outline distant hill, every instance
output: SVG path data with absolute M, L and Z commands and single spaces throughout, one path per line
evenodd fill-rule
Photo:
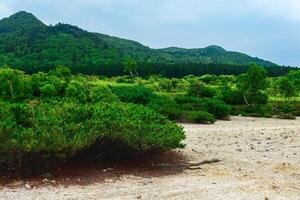
M 160 73 L 167 73 L 171 70 L 176 74 L 174 70 L 180 66 L 184 67 L 178 75 L 197 74 L 210 71 L 197 69 L 199 73 L 194 72 L 189 68 L 214 66 L 214 70 L 217 70 L 216 66 L 248 66 L 253 63 L 269 68 L 274 68 L 279 69 L 277 65 L 271 62 L 249 56 L 241 53 L 228 51 L 218 46 L 210 46 L 206 48 L 192 49 L 186 49 L 173 47 L 162 49 L 152 49 L 137 42 L 98 33 L 92 33 L 81 29 L 75 26 L 60 23 L 54 26 L 48 26 L 43 23 L 33 15 L 24 11 L 21 11 L 7 18 L 0 20 L 0 65 L 9 65 L 26 71 L 30 73 L 41 71 L 48 71 L 59 65 L 69 66 L 73 72 L 77 72 L 89 74 L 116 75 L 123 75 L 123 64 L 125 60 L 134 58 L 143 74 Z M 178 66 L 172 69 L 171 66 Z

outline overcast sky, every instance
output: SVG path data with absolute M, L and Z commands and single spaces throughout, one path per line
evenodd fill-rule
M 111 35 L 138 41 L 153 48 L 176 46 L 190 48 L 204 47 L 210 45 L 219 45 L 228 50 L 239 51 L 284 65 L 300 66 L 300 0 L 186 0 L 0 0 L 0 18 L 6 17 L 18 11 L 24 10 L 33 14 L 47 24 L 55 24 L 59 22 L 67 23 L 78 26 L 89 31 L 105 33 Z

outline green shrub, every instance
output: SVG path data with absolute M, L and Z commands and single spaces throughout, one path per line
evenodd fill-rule
M 24 96 L 24 80 L 23 75 L 24 77 L 24 72 L 18 70 L 7 68 L 0 68 L 0 97 L 1 95 L 4 99 L 11 100 L 15 100 L 19 98 Z
M 119 101 L 118 97 L 110 90 L 108 86 L 101 85 L 97 85 L 91 89 L 89 96 L 89 98 L 92 103 L 103 102 L 112 102 Z
M 16 168 L 17 171 L 22 170 L 27 170 L 31 171 L 33 167 L 38 167 L 40 163 L 45 163 L 50 160 L 61 159 L 66 158 L 76 153 L 82 149 L 94 143 L 98 136 L 98 131 L 90 126 L 90 120 L 92 116 L 91 108 L 85 105 L 78 105 L 70 102 L 66 103 L 63 102 L 50 104 L 33 101 L 26 104 L 25 103 L 13 104 L 1 102 L 0 119 L 0 147 L 0 167 L 9 168 Z M 33 160 L 34 156 L 38 159 Z
M 278 102 L 274 103 L 273 107 L 274 106 L 273 110 L 274 108 L 274 112 L 279 113 L 290 113 L 294 111 L 295 109 L 293 103 L 288 101 L 284 101 L 282 102 Z
M 268 98 L 269 98 L 267 94 L 263 92 L 260 92 L 259 90 L 259 92 L 247 95 L 246 98 L 248 103 L 251 104 L 266 104 L 268 102 Z
M 215 121 L 215 120 L 214 116 L 209 113 L 202 111 L 190 111 L 192 112 L 188 112 L 187 116 L 188 122 L 197 123 L 214 123 Z
M 175 96 L 175 101 L 179 104 L 180 104 L 182 110 L 193 111 L 204 111 L 214 115 L 214 117 L 218 119 L 222 119 L 226 118 L 229 114 L 231 109 L 231 107 L 227 105 L 223 102 L 217 99 L 207 98 L 200 98 L 185 96 L 177 96 L 176 98 Z
M 124 83 L 131 84 L 135 83 L 135 79 L 136 80 L 134 77 L 128 76 L 118 76 L 120 77 L 116 77 L 116 82 L 119 83 Z
M 294 120 L 297 118 L 292 114 L 287 114 L 281 113 L 283 114 L 279 114 L 277 117 L 280 119 L 285 119 Z
M 66 81 L 56 76 L 43 73 L 39 72 L 41 73 L 34 74 L 30 76 L 30 79 L 32 91 L 34 96 L 50 97 L 57 96 L 64 96 L 65 92 L 65 88 L 67 87 Z
M 183 146 L 181 142 L 184 138 L 184 133 L 182 128 L 171 122 L 164 117 L 149 109 L 139 105 L 127 104 L 116 102 L 105 103 L 101 102 L 94 105 L 73 103 L 72 101 L 65 102 L 54 100 L 49 103 L 40 102 L 35 100 L 28 103 L 16 103 L 0 102 L 0 168 L 5 169 L 12 169 L 18 171 L 28 171 L 35 170 L 41 165 L 45 166 L 50 162 L 67 158 L 93 145 L 106 145 L 102 141 L 109 141 L 117 144 L 119 143 L 124 145 L 128 151 L 139 152 L 154 150 L 166 150 Z M 99 155 L 104 152 L 98 152 Z
M 100 141 L 113 141 L 122 143 L 129 149 L 134 152 L 141 152 L 153 150 L 167 150 L 175 148 L 182 147 L 181 141 L 185 138 L 183 128 L 170 121 L 165 117 L 152 110 L 140 105 L 119 103 L 98 103 L 94 108 L 93 121 L 95 128 L 101 130 L 103 134 Z M 99 127 L 98 123 L 99 121 L 101 125 Z
M 75 81 L 70 81 L 72 82 L 69 82 L 67 87 L 66 88 L 65 92 L 65 96 L 71 98 L 78 100 L 81 102 L 85 102 L 87 101 L 87 97 L 85 88 L 83 84 L 79 82 Z
M 291 113 L 295 116 L 300 116 L 300 111 L 294 111 Z
M 145 105 L 150 102 L 153 97 L 154 97 L 154 93 L 149 89 L 143 86 L 131 85 L 133 86 L 120 85 L 116 85 L 118 86 L 110 86 L 110 88 L 114 94 L 116 94 L 119 99 L 123 102 L 128 103 L 132 103 Z
M 198 97 L 207 97 L 212 98 L 216 94 L 216 90 L 213 88 L 207 86 L 200 82 L 194 82 L 193 84 L 192 82 L 188 90 L 188 94 L 191 96 Z
M 182 116 L 182 112 L 180 109 L 180 107 L 173 98 L 165 95 L 161 95 L 151 100 L 151 101 L 147 106 L 152 109 L 161 114 L 172 120 L 180 120 L 180 119 Z
M 205 110 L 206 111 L 212 114 L 218 119 L 222 119 L 226 118 L 229 114 L 231 109 L 231 107 L 227 105 L 223 102 L 219 100 L 215 99 L 203 98 L 201 103 Z
M 223 101 L 227 104 L 234 105 L 241 105 L 245 104 L 245 100 L 244 100 L 242 92 L 238 90 L 230 88 L 231 87 L 223 87 L 217 91 L 217 98 L 218 98 Z

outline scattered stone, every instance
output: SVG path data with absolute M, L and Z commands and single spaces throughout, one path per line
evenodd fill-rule
M 142 199 L 142 197 L 143 196 L 139 195 L 138 194 L 137 199 Z
M 49 179 L 45 178 L 41 181 L 44 183 L 50 182 L 49 181 Z
M 27 189 L 31 189 L 31 187 L 27 182 L 25 185 L 26 190 Z

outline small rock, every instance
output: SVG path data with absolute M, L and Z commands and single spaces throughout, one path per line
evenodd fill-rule
M 26 185 L 25 183 L 25 188 L 27 189 L 31 189 L 31 186 L 27 183 Z
M 45 178 L 41 181 L 44 183 L 50 182 L 49 181 L 49 179 Z
M 236 151 L 241 152 L 242 152 L 242 149 L 238 148 L 240 149 L 236 149 Z
M 143 196 L 139 195 L 138 194 L 137 199 L 142 199 L 142 197 Z

